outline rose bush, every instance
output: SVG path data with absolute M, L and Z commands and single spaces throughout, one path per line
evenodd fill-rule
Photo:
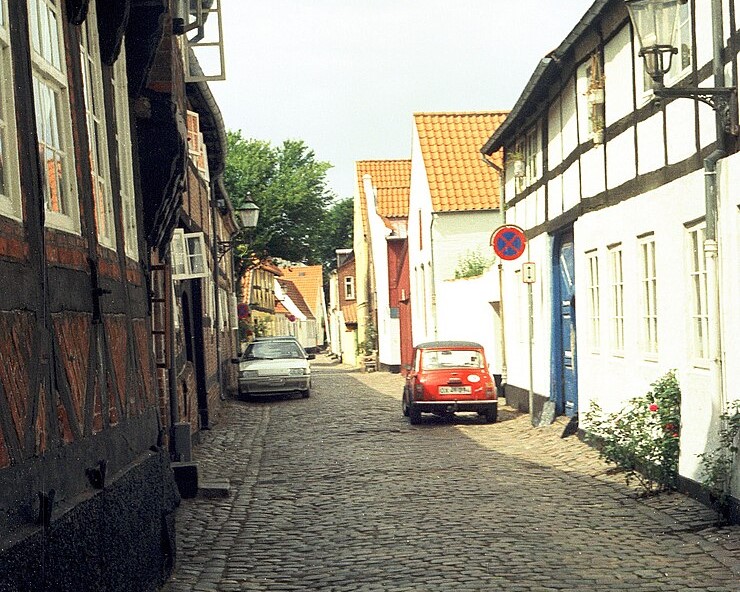
M 627 482 L 637 481 L 646 495 L 674 487 L 677 481 L 680 432 L 680 389 L 674 371 L 670 371 L 651 385 L 652 390 L 643 396 L 631 399 L 620 411 L 605 414 L 598 404 L 593 403 L 585 416 L 586 424 L 586 440 L 597 447 L 602 458 L 624 471 Z

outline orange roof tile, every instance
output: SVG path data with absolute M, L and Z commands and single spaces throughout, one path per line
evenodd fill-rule
M 314 316 L 320 316 L 321 311 L 313 309 L 318 307 L 320 290 L 323 290 L 323 269 L 321 265 L 315 265 L 313 266 L 301 266 L 282 268 L 283 278 L 293 283 L 305 300 Z
M 307 319 L 315 319 L 315 316 L 311 310 L 303 295 L 299 290 L 295 283 L 289 280 L 281 279 L 277 279 L 284 292 Z
M 356 303 L 350 303 L 341 307 L 341 311 L 343 315 L 345 325 L 357 324 L 357 320 Z
M 413 114 L 419 136 L 422 156 L 429 183 L 433 212 L 461 211 L 493 209 L 499 207 L 500 187 L 500 178 L 497 172 L 482 161 L 480 149 L 507 116 L 507 111 L 490 112 L 420 113 Z M 491 160 L 498 165 L 502 165 L 501 151 L 492 155 Z
M 376 204 L 377 214 L 384 218 L 406 218 L 408 214 L 410 188 L 411 160 L 364 160 L 356 162 L 357 181 L 363 224 L 367 222 L 367 201 L 364 189 L 363 177 L 367 174 L 371 176 L 373 186 L 377 189 Z

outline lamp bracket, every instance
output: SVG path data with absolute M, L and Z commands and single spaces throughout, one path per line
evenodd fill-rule
M 733 87 L 660 87 L 653 90 L 654 94 L 657 100 L 667 98 L 691 98 L 709 105 L 719 116 L 726 133 L 737 136 L 739 132 L 737 106 L 737 89 Z

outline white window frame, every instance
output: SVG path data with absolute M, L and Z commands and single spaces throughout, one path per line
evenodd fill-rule
M 114 93 L 115 117 L 115 136 L 117 148 L 119 178 L 125 253 L 132 260 L 139 261 L 138 225 L 135 198 L 135 185 L 133 167 L 131 132 L 126 65 L 125 43 L 122 42 L 120 53 L 113 67 L 113 73 L 112 84 Z
M 89 146 L 88 150 L 92 184 L 96 229 L 98 241 L 102 246 L 115 250 L 116 246 L 116 236 L 108 151 L 107 127 L 98 34 L 97 28 L 96 1 L 92 0 L 89 5 L 87 17 L 80 27 L 80 56 Z
M 586 253 L 586 260 L 588 268 L 588 282 L 589 330 L 589 345 L 592 353 L 600 354 L 601 342 L 600 288 L 599 253 L 595 250 Z
M 694 365 L 700 367 L 709 367 L 709 330 L 708 291 L 704 252 L 705 228 L 705 222 L 688 228 L 688 274 L 689 284 L 688 289 L 690 301 L 689 317 L 690 329 L 690 354 Z
M 676 34 L 674 41 L 674 46 L 678 48 L 678 54 L 673 57 L 670 70 L 666 75 L 666 83 L 670 85 L 679 81 L 691 72 L 693 61 L 693 48 L 690 5 L 688 2 L 684 4 L 679 2 L 678 7 Z M 686 60 L 685 66 L 684 59 Z
M 352 276 L 344 276 L 344 296 L 345 300 L 355 300 L 354 277 Z
M 21 221 L 22 217 L 19 165 L 17 146 L 17 131 L 15 117 L 14 83 L 8 17 L 7 0 L 0 0 L 0 154 L 0 161 L 3 165 L 0 175 L 0 214 Z
M 44 199 L 46 211 L 45 221 L 47 226 L 76 234 L 80 234 L 79 206 L 77 194 L 75 157 L 69 95 L 69 84 L 66 71 L 63 23 L 66 18 L 59 3 L 52 0 L 29 0 L 29 22 L 31 41 L 31 59 L 36 117 L 38 147 L 44 181 Z M 57 163 L 55 167 L 61 176 L 60 203 L 57 211 L 50 207 L 52 188 L 60 179 L 56 175 L 53 183 L 48 174 L 48 157 L 54 158 Z M 51 93 L 52 102 L 44 100 L 43 89 Z M 40 26 L 44 20 L 49 27 L 42 36 Z M 56 125 L 55 129 L 44 124 L 50 122 Z
M 609 247 L 610 294 L 610 348 L 614 356 L 623 356 L 625 347 L 624 322 L 624 283 L 623 252 L 622 245 L 620 244 Z
M 657 298 L 656 244 L 654 234 L 640 238 L 638 246 L 640 260 L 639 265 L 641 289 L 641 348 L 646 359 L 656 360 L 658 355 L 658 321 Z
M 174 229 L 171 245 L 172 274 L 173 280 L 182 280 L 209 277 L 210 273 L 208 262 L 208 253 L 203 232 L 187 233 L 181 228 Z

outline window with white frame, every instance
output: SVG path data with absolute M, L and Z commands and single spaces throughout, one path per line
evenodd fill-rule
M 610 285 L 611 293 L 610 345 L 613 352 L 620 355 L 624 350 L 624 293 L 623 270 L 623 253 L 621 245 L 617 245 L 609 248 Z
M 38 146 L 44 181 L 44 196 L 47 225 L 72 232 L 79 232 L 79 213 L 76 195 L 76 182 L 67 75 L 64 57 L 65 53 L 62 23 L 65 18 L 59 0 L 29 0 L 29 21 L 31 40 L 31 57 Z
M 703 247 L 705 236 L 705 226 L 702 224 L 689 229 L 689 253 L 690 267 L 689 271 L 691 302 L 690 306 L 691 334 L 692 338 L 691 349 L 692 357 L 696 360 L 707 360 L 709 353 L 709 325 L 707 279 Z
M 346 276 L 344 279 L 344 292 L 345 292 L 344 296 L 346 300 L 355 300 L 354 277 L 350 276 Z
M 650 357 L 656 356 L 658 352 L 658 337 L 657 333 L 658 327 L 657 304 L 657 282 L 655 250 L 655 237 L 651 235 L 641 239 L 639 243 L 640 269 L 640 279 L 642 288 L 641 301 L 642 325 L 642 347 L 643 353 Z
M 676 36 L 674 40 L 674 46 L 678 48 L 678 54 L 673 57 L 670 70 L 667 75 L 669 81 L 677 81 L 684 77 L 689 71 L 692 65 L 692 38 L 691 23 L 689 3 L 679 3 L 678 10 L 676 32 Z
M 21 209 L 16 134 L 12 63 L 8 17 L 6 0 L 0 0 L 0 213 L 17 219 L 21 219 Z
M 189 279 L 210 276 L 206 259 L 207 253 L 203 232 L 193 233 L 185 233 L 183 229 L 179 228 L 174 230 L 171 245 L 171 255 L 173 279 L 178 280 Z
M 139 254 L 132 155 L 131 128 L 129 109 L 126 64 L 125 44 L 122 43 L 120 54 L 113 67 L 113 75 L 112 82 L 114 93 L 115 107 L 114 111 L 119 175 L 120 179 L 120 194 L 121 198 L 125 252 L 128 257 L 134 260 L 139 260 Z
M 109 248 L 115 248 L 115 232 L 112 193 L 110 182 L 110 169 L 108 159 L 108 148 L 99 46 L 96 23 L 97 19 L 95 11 L 96 2 L 89 3 L 88 16 L 80 28 L 80 54 L 89 148 L 89 160 L 90 164 L 96 227 L 98 240 L 103 245 Z
M 600 315 L 600 292 L 599 269 L 599 259 L 597 251 L 590 251 L 586 256 L 588 271 L 588 280 L 589 334 L 589 345 L 592 352 L 598 353 L 600 349 L 600 336 L 601 332 Z

